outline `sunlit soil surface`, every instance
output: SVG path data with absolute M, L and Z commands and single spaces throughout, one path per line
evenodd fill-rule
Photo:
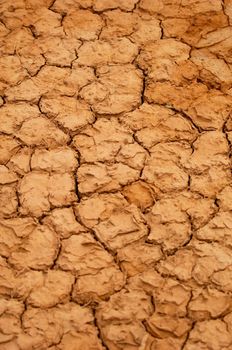
M 0 271 L 0 350 L 232 350 L 232 199 L 230 151 L 232 136 L 232 0 L 0 0 Z

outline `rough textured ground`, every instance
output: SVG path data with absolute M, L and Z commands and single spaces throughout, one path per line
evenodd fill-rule
M 0 293 L 0 350 L 232 350 L 232 200 L 230 148 L 232 140 L 232 0 L 0 0 L 0 7 Z

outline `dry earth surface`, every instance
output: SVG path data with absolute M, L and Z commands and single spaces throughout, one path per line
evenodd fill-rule
M 232 188 L 231 184 L 232 100 L 232 0 L 0 0 L 0 252 L 0 350 L 232 350 Z

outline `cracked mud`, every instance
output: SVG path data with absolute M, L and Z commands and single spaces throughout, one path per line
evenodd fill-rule
M 0 350 L 232 350 L 232 187 L 231 183 L 232 99 L 232 0 L 1 0 L 0 6 L 0 271 Z

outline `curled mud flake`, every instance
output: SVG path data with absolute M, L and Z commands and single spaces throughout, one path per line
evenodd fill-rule
M 19 185 L 19 193 L 20 205 L 21 203 L 20 209 L 23 214 L 27 214 L 32 215 L 37 217 L 41 216 L 45 212 L 50 210 L 50 205 L 48 197 L 49 193 L 48 189 L 49 175 L 46 173 L 36 173 L 34 172 L 26 174 L 22 180 Z
M 133 204 L 140 208 L 142 211 L 146 209 L 147 208 L 151 207 L 154 202 L 154 195 L 150 187 L 145 183 L 141 181 L 140 181 L 133 183 L 124 187 L 122 191 L 123 194 L 129 203 Z
M 131 35 L 136 30 L 138 19 L 139 21 L 139 16 L 136 14 L 132 12 L 126 12 L 119 10 L 121 9 L 116 9 L 114 10 L 105 12 L 103 15 L 106 24 L 102 29 L 100 36 L 100 38 L 107 41 L 112 39 L 113 38 L 127 37 Z
M 32 80 L 40 92 L 40 97 L 47 94 L 52 97 L 59 95 L 63 95 L 72 96 L 76 93 L 78 89 L 78 85 L 73 83 L 70 78 L 71 72 L 72 72 L 70 68 L 64 68 L 53 66 L 47 66 L 45 65 L 39 72 L 36 76 L 32 78 Z
M 196 232 L 196 237 L 200 240 L 220 242 L 220 243 L 224 244 L 229 247 L 232 247 L 231 233 L 232 225 L 232 219 L 231 212 L 229 211 L 227 212 L 220 212 L 214 217 L 203 227 Z
M 65 344 L 67 350 L 67 341 L 73 339 L 73 338 L 79 340 L 81 344 L 82 337 L 86 341 L 84 335 L 88 335 L 89 339 L 97 341 L 97 334 L 93 322 L 94 318 L 90 310 L 86 307 L 82 307 L 74 303 L 67 303 L 63 305 L 58 305 L 55 307 L 45 310 L 38 308 L 29 307 L 23 315 L 23 325 L 26 335 L 30 337 L 30 342 L 32 342 L 32 338 L 37 338 L 39 341 L 39 345 L 42 349 L 50 347 L 53 344 L 59 344 L 64 336 L 63 344 Z M 23 341 L 20 336 L 17 341 L 19 342 Z
M 57 1 L 53 1 L 52 5 L 50 6 L 51 10 L 58 13 L 63 14 L 72 13 L 70 12 L 76 11 L 80 9 L 80 7 L 87 8 L 91 7 L 92 3 L 92 0 L 78 0 L 80 1 L 74 0 L 55 0 Z
M 83 88 L 80 93 L 80 97 L 82 98 L 91 105 L 94 111 L 100 114 L 117 114 L 129 111 L 138 106 L 141 102 L 142 78 L 140 71 L 136 69 L 133 65 L 126 65 L 120 66 L 103 66 L 97 69 L 97 73 L 98 79 L 94 82 Z
M 1 89 L 4 84 L 6 88 L 9 84 L 9 86 L 13 86 L 19 83 L 24 80 L 24 78 L 28 76 L 27 72 L 21 65 L 19 58 L 15 56 L 4 56 L 0 58 L 0 67 L 1 75 L 0 79 Z
M 84 233 L 86 234 L 73 235 L 69 238 L 63 241 L 62 244 L 61 254 L 60 255 L 57 262 L 58 266 L 64 270 L 71 271 L 76 273 L 80 276 L 83 275 L 91 274 L 93 275 L 97 273 L 102 269 L 112 266 L 115 266 L 112 256 L 106 251 L 103 248 L 91 235 L 90 233 Z
M 32 79 L 26 79 L 18 85 L 11 87 L 6 90 L 5 94 L 9 102 L 25 101 L 28 102 L 38 102 L 39 99 L 41 95 L 41 92 L 39 88 Z
M 158 338 L 156 338 L 150 335 L 151 334 L 146 334 L 142 341 L 141 348 L 144 350 L 158 349 L 173 350 L 180 350 L 182 349 L 184 345 L 184 341 L 182 339 L 174 337 Z
M 0 165 L 0 184 L 3 185 L 13 183 L 18 181 L 18 176 L 14 172 L 9 170 L 6 166 L 2 165 Z
M 186 336 L 191 328 L 192 324 L 191 320 L 187 318 L 179 318 L 175 316 L 163 315 L 156 312 L 147 320 L 147 328 L 149 332 L 150 333 L 155 337 L 159 339 L 167 338 L 171 337 L 175 338 L 179 338 L 180 342 L 184 343 Z
M 126 245 L 136 241 L 146 236 L 148 229 L 144 221 L 143 217 L 135 206 L 131 205 L 130 207 L 124 209 L 120 208 L 115 209 L 112 213 L 109 219 L 103 221 L 94 227 L 95 232 L 100 241 L 107 245 L 110 249 L 115 250 L 119 249 Z
M 199 48 L 212 46 L 216 44 L 220 43 L 227 40 L 227 39 L 231 38 L 231 35 L 232 31 L 231 27 L 224 27 L 226 28 L 221 28 L 211 32 L 206 35 L 197 43 L 196 47 Z
M 87 10 L 77 10 L 70 13 L 64 18 L 63 23 L 63 27 L 66 34 L 69 37 L 82 40 L 92 40 L 97 39 L 103 25 L 103 22 L 100 16 L 91 12 Z
M 62 174 L 56 173 L 49 175 L 48 173 L 42 172 L 33 171 L 24 176 L 22 180 L 19 185 L 19 198 L 21 205 L 21 212 L 24 214 L 30 214 L 38 217 L 49 211 L 53 207 L 58 207 L 66 205 L 71 205 L 77 198 L 75 192 L 75 184 L 73 179 L 70 174 Z
M 136 143 L 132 143 L 134 144 L 128 144 L 121 148 L 116 157 L 116 161 L 119 162 L 123 162 L 121 163 L 126 164 L 130 167 L 141 171 L 143 169 L 148 153 L 143 147 Z
M 72 208 L 68 208 L 59 208 L 55 209 L 48 214 L 43 220 L 43 223 L 53 228 L 58 235 L 63 239 L 64 238 L 68 238 L 72 235 L 76 235 L 86 231 L 86 229 L 78 222 L 77 222 Z
M 109 164 L 109 165 L 98 162 L 94 164 L 84 164 L 80 166 L 77 172 L 77 180 L 79 185 L 78 187 L 81 194 L 88 194 L 96 192 L 108 192 L 118 190 L 123 186 L 135 181 L 139 179 L 140 171 L 132 168 L 122 163 Z
M 138 0 L 122 0 L 119 2 L 116 0 L 95 0 L 97 1 L 93 1 L 93 9 L 96 11 L 104 11 L 113 9 L 118 8 L 125 11 L 132 11 L 137 3 L 138 3 Z
M 231 298 L 228 294 L 220 292 L 216 289 L 208 288 L 206 289 L 193 291 L 193 295 L 190 302 L 188 306 L 188 313 L 191 318 L 196 321 L 201 321 L 207 319 L 213 318 L 217 318 L 228 313 L 231 309 Z
M 223 132 L 217 131 L 211 131 L 207 132 L 201 134 L 194 143 L 194 151 L 187 162 L 185 166 L 189 168 L 196 173 L 205 171 L 212 167 L 220 167 L 225 168 L 229 167 L 228 146 L 227 140 Z
M 183 190 L 187 188 L 188 180 L 188 176 L 187 172 L 183 168 L 184 164 L 191 154 L 192 150 L 188 143 L 182 143 L 175 142 L 171 143 L 158 144 L 151 149 L 151 156 L 147 160 L 144 167 L 142 175 L 142 179 L 150 184 L 154 185 L 164 192 L 174 191 L 179 190 Z
M 229 349 L 232 344 L 232 340 L 231 333 L 228 331 L 226 323 L 219 319 L 217 320 L 210 320 L 199 322 L 198 321 L 191 331 L 187 342 L 185 346 L 185 350 L 194 350 L 194 347 L 198 346 L 196 347 L 203 349 L 213 349 L 211 350 Z
M 164 250 L 171 250 L 180 246 L 184 245 L 188 240 L 190 236 L 191 232 L 191 224 L 188 220 L 188 218 L 183 202 L 183 207 L 173 198 L 168 199 L 162 199 L 156 202 L 149 214 L 147 214 L 147 221 L 150 227 L 150 232 L 148 236 L 148 240 L 157 244 L 161 244 Z M 183 200 L 185 199 L 183 195 Z
M 98 242 L 96 242 L 90 234 L 85 233 L 84 235 L 72 236 L 63 242 L 61 252 L 57 262 L 58 266 L 64 270 L 72 271 L 78 275 L 77 281 L 73 290 L 73 300 L 74 300 L 80 303 L 87 303 L 90 301 L 97 301 L 105 298 L 122 288 L 124 281 L 123 275 L 114 262 L 112 256 L 104 250 Z
M 197 256 L 192 252 L 194 251 L 183 249 L 179 250 L 174 254 L 175 255 L 169 256 L 158 264 L 158 270 L 161 274 L 169 276 L 177 277 L 178 279 L 183 281 L 187 281 L 192 278 L 192 272 L 196 262 Z
M 59 98 L 53 97 L 42 97 L 40 104 L 41 111 L 46 114 L 50 118 L 54 118 L 57 122 L 60 125 L 72 132 L 75 132 L 80 129 L 94 122 L 95 118 L 89 107 L 86 103 L 78 101 L 76 98 L 64 96 L 59 96 Z M 84 79 L 82 83 L 85 83 L 85 77 L 83 73 L 83 79 Z M 87 73 L 89 71 L 84 71 Z M 79 80 L 80 83 L 80 77 Z
M 131 63 L 138 54 L 138 50 L 136 45 L 132 43 L 129 39 L 125 38 L 120 39 L 116 39 L 108 41 L 102 40 L 103 41 L 97 40 L 90 42 L 85 42 L 77 52 L 78 57 L 76 62 L 81 65 L 86 65 L 90 66 L 95 67 L 108 64 L 124 64 Z
M 72 62 L 76 59 L 76 50 L 81 46 L 81 42 L 73 38 L 62 38 L 57 36 L 55 37 L 44 37 L 37 39 L 36 43 L 41 50 L 46 60 L 46 64 L 50 65 L 54 65 L 58 67 L 71 67 Z
M 13 87 L 7 88 L 5 94 L 10 102 L 19 101 L 39 102 L 41 95 L 45 95 L 47 94 L 51 97 L 56 97 L 61 95 L 70 96 L 74 96 L 76 92 L 94 78 L 92 70 L 89 68 L 78 68 L 73 65 L 73 69 L 69 68 L 64 68 L 53 66 L 47 66 L 45 65 L 35 76 L 30 79 L 26 79 L 18 85 Z
M 0 204 L 1 202 L 0 211 L 0 217 L 9 217 L 16 214 L 18 207 L 18 198 L 15 185 L 14 184 L 10 185 L 12 184 L 8 185 L 0 186 Z
M 228 185 L 230 186 L 226 186 L 221 192 L 217 194 L 217 198 L 218 204 L 221 210 L 223 211 L 227 211 L 232 210 L 232 186 Z
M 197 258 L 196 263 L 192 272 L 192 277 L 198 282 L 196 283 L 202 284 L 209 283 L 209 280 L 214 273 L 218 271 L 221 271 L 227 268 L 231 265 L 232 259 L 231 249 L 224 246 L 216 242 L 212 242 L 210 243 L 193 239 L 189 247 L 193 250 L 194 254 Z
M 1 299 L 3 296 L 8 297 L 12 296 L 15 284 L 15 278 L 13 269 L 10 268 L 10 267 L 4 258 L 1 257 L 0 260 L 0 266 L 1 270 L 0 277 L 0 291 Z M 1 341 L 0 343 L 1 345 Z
M 230 67 L 223 58 L 218 58 L 215 54 L 211 53 L 206 48 L 201 50 L 193 50 L 191 53 L 191 61 L 197 65 L 200 70 L 200 76 L 201 80 L 207 84 L 215 87 L 220 86 L 225 91 L 231 87 L 232 83 L 232 73 Z
M 49 120 L 43 117 L 39 117 L 35 118 L 32 118 L 25 121 L 22 125 L 19 131 L 16 132 L 17 137 L 29 146 L 34 146 L 34 145 L 47 147 L 52 148 L 62 145 L 66 144 L 69 140 L 69 136 L 62 131 L 57 127 Z
M 150 297 L 141 291 L 128 291 L 123 290 L 110 297 L 109 301 L 100 303 L 96 313 L 97 322 L 100 329 L 102 338 L 104 342 L 109 348 L 121 350 L 127 348 L 135 349 L 139 347 L 144 336 L 145 336 L 146 332 L 141 322 L 153 313 L 153 307 L 150 300 Z
M 149 104 L 145 102 L 139 108 L 134 110 L 134 111 L 127 113 L 122 116 L 119 117 L 120 122 L 127 127 L 134 131 L 138 131 L 142 129 L 149 128 L 154 128 L 154 132 L 157 127 L 158 127 L 160 122 L 164 119 L 165 120 L 171 118 L 171 116 L 175 114 L 175 112 L 168 108 L 154 104 Z M 162 141 L 164 140 L 159 140 Z
M 151 114 L 152 118 L 151 122 L 145 117 L 149 117 L 150 113 L 146 113 L 145 105 L 142 105 L 141 110 L 135 111 L 128 115 L 128 120 L 122 119 L 122 121 L 129 125 L 132 128 L 136 130 L 135 136 L 139 143 L 148 149 L 160 142 L 177 141 L 193 141 L 197 135 L 197 131 L 190 122 L 179 114 L 172 115 L 167 108 L 154 105 L 154 114 Z M 165 114 L 168 116 L 165 119 Z M 138 119 L 140 115 L 141 119 Z
M 149 295 L 153 295 L 152 294 L 155 290 L 160 289 L 162 285 L 163 285 L 165 280 L 154 268 L 150 267 L 141 273 L 139 273 L 133 276 L 128 278 L 127 283 L 127 288 L 130 290 L 141 290 L 145 292 Z
M 96 225 L 102 221 L 109 219 L 112 213 L 116 208 L 120 208 L 128 206 L 128 203 L 120 193 L 116 193 L 112 194 L 108 193 L 106 194 L 96 194 L 87 198 L 81 200 L 79 204 L 76 205 L 75 209 L 76 215 L 80 218 L 82 223 L 89 228 L 93 228 Z
M 61 15 L 54 12 L 45 7 L 40 7 L 42 8 L 38 8 L 30 13 L 30 18 L 29 15 L 25 24 L 30 27 L 31 26 L 33 26 L 33 30 L 34 34 L 36 37 L 45 36 L 45 37 L 49 35 L 49 36 L 53 37 L 54 36 L 64 36 L 63 28 L 60 24 L 61 19 Z
M 163 82 L 169 82 L 175 86 L 179 87 L 188 86 L 195 81 L 199 74 L 197 67 L 193 62 L 189 61 L 190 60 L 176 63 L 173 59 L 169 59 L 163 58 L 165 59 L 156 59 L 148 69 L 148 79 L 154 83 Z
M 220 167 L 211 167 L 213 168 L 209 169 L 207 173 L 197 174 L 193 174 L 191 177 L 191 186 L 190 184 L 191 191 L 194 191 L 206 197 L 215 198 L 215 195 L 228 185 L 231 183 L 231 170 Z
M 4 135 L 0 135 L 0 164 L 5 164 L 10 160 L 13 155 L 17 153 L 17 152 L 20 148 L 20 144 L 17 140 L 10 136 Z
M 18 152 L 12 156 L 8 163 L 7 162 L 7 167 L 11 170 L 22 176 L 29 172 L 31 169 L 30 164 L 32 152 L 32 149 L 29 147 L 22 147 L 24 148 L 20 148 Z
M 217 29 L 225 27 L 228 25 L 228 19 L 226 15 L 221 11 L 214 11 L 210 13 L 210 17 L 208 12 L 204 12 L 194 15 L 192 15 L 188 18 L 167 18 L 162 21 L 162 25 L 165 37 L 174 37 L 194 47 L 199 41 L 203 37 L 209 33 Z
M 78 164 L 76 157 L 76 153 L 68 147 L 60 147 L 52 150 L 41 149 L 35 150 L 32 156 L 31 163 L 31 169 L 34 170 L 40 170 L 38 171 L 44 170 L 48 172 L 57 172 L 59 173 L 74 172 Z
M 69 300 L 69 295 L 71 291 L 72 285 L 74 282 L 74 276 L 67 272 L 56 270 L 47 270 L 49 271 L 45 274 L 41 285 L 36 287 L 38 288 L 32 291 L 27 299 L 27 303 L 35 307 L 43 308 L 52 307 L 59 303 L 64 302 Z
M 85 67 L 87 66 L 80 67 L 78 63 L 73 61 L 72 68 L 70 71 L 70 74 L 66 77 L 64 81 L 64 85 L 68 87 L 70 91 L 69 95 L 66 92 L 66 95 L 73 96 L 77 92 L 78 92 L 84 87 L 88 85 L 94 81 L 95 79 L 95 73 L 93 68 L 91 67 Z M 83 101 L 79 99 L 77 102 L 77 109 L 79 105 L 80 103 L 80 109 L 84 101 Z M 88 104 L 83 104 L 86 105 Z
M 1 338 L 1 343 L 5 343 L 6 342 L 12 339 L 18 334 L 21 332 L 21 324 L 20 319 L 22 314 L 24 310 L 24 304 L 21 302 L 14 299 L 1 298 L 0 305 L 0 311 L 1 309 L 0 316 Z M 2 344 L 1 345 L 2 348 Z
M 125 283 L 125 279 L 122 273 L 119 269 L 114 266 L 101 269 L 98 273 L 81 276 L 77 278 L 77 281 L 74 287 L 72 296 L 73 300 L 81 304 L 85 303 L 94 302 L 98 302 L 109 298 L 109 296 L 121 290 Z
M 100 118 L 95 122 L 93 126 L 86 127 L 83 131 L 73 138 L 73 144 L 75 148 L 79 151 L 81 155 L 81 159 L 83 163 L 90 163 L 98 161 L 101 162 L 109 161 L 113 161 L 121 149 L 127 145 L 133 143 L 133 138 L 130 132 L 125 129 L 115 118 L 113 119 Z
M 215 285 L 223 291 L 227 292 L 231 292 L 232 290 L 232 268 L 230 267 L 228 267 L 221 271 L 216 272 L 212 275 L 211 280 Z
M 130 36 L 131 40 L 136 43 L 140 44 L 141 46 L 147 43 L 151 42 L 155 40 L 159 40 L 161 37 L 162 33 L 160 25 L 160 21 L 155 18 L 152 16 L 142 16 L 144 17 L 139 17 L 136 29 Z
M 158 58 L 162 65 L 162 60 L 173 60 L 176 64 L 180 64 L 184 62 L 189 58 L 190 48 L 189 46 L 177 40 L 173 39 L 162 39 L 145 45 L 141 51 L 137 59 L 138 64 L 144 69 L 151 69 L 152 65 L 156 64 Z
M 159 0 L 154 2 L 153 0 L 141 0 L 139 3 L 139 7 L 143 10 L 155 15 L 160 15 L 163 17 L 175 17 L 179 18 L 184 17 L 188 18 L 194 15 L 222 10 L 221 0 L 205 0 L 200 2 L 196 0 L 189 1 L 187 0 L 182 1 L 178 0 L 171 2 L 171 4 L 169 0 Z
M 134 205 L 130 205 L 121 194 L 101 194 L 97 196 L 93 196 L 85 200 L 81 201 L 81 203 L 76 206 L 76 212 L 86 226 L 93 229 L 99 240 L 105 244 L 111 249 L 123 248 L 125 245 L 136 241 L 146 236 L 148 230 L 145 224 L 144 218 L 139 211 Z
M 37 106 L 32 106 L 26 103 L 22 102 L 21 103 L 5 104 L 0 110 L 0 128 L 1 132 L 8 134 L 13 134 L 18 131 L 18 130 L 24 121 L 31 118 L 35 118 L 39 116 L 39 110 Z
M 33 219 L 27 218 L 16 218 L 12 219 L 0 220 L 0 230 L 1 234 L 0 243 L 0 251 L 1 255 L 5 257 L 9 257 L 10 255 L 21 243 L 22 238 L 26 237 L 31 234 L 34 229 L 35 229 L 36 225 Z
M 202 96 L 197 96 L 196 100 L 193 100 L 187 111 L 187 113 L 190 117 L 193 122 L 199 127 L 207 130 L 218 129 L 222 128 L 223 124 L 227 120 L 229 116 L 231 111 L 231 107 L 232 97 L 224 94 L 219 91 L 215 90 L 210 91 L 201 95 Z
M 38 225 L 26 239 L 22 240 L 20 244 L 14 247 L 14 249 L 10 255 L 9 260 L 10 264 L 14 266 L 15 269 L 20 270 L 25 268 L 29 268 L 41 270 L 45 269 L 51 266 L 56 256 L 57 251 L 58 247 L 58 242 L 54 231 L 45 226 Z
M 36 40 L 33 36 L 29 28 L 23 27 L 24 28 L 19 28 L 12 31 L 5 39 L 3 43 L 3 50 L 8 53 L 12 55 L 16 53 L 18 57 L 23 68 L 28 72 L 29 76 L 33 76 L 37 74 L 41 67 L 45 65 L 45 59 L 41 50 L 37 44 Z
M 225 0 L 224 3 L 224 8 L 225 14 L 229 17 L 229 21 L 231 25 L 232 23 L 232 1 L 230 0 Z
M 172 279 L 168 279 L 164 278 L 162 282 L 157 285 L 153 292 L 153 297 L 155 302 L 156 308 L 156 313 L 162 314 L 173 317 L 187 317 L 187 309 L 191 296 L 191 291 L 189 287 L 187 287 L 179 282 Z
M 150 266 L 154 266 L 156 262 L 160 260 L 162 256 L 162 253 L 159 246 L 154 246 L 144 243 L 140 243 L 136 244 L 132 244 L 125 247 L 117 251 L 118 252 L 117 258 L 120 263 L 121 267 L 125 272 L 127 276 L 132 276 L 144 271 L 150 267 Z
M 96 330 L 95 331 L 95 327 L 92 327 L 92 331 L 84 332 L 80 333 L 74 332 L 70 332 L 68 333 L 63 336 L 61 341 L 54 350 L 75 350 L 77 346 L 81 349 L 102 350 L 106 349 L 104 348 L 102 344 L 101 340 L 100 340 Z
M 150 103 L 155 103 L 167 106 L 167 107 L 176 109 L 176 110 L 184 112 L 188 110 L 192 104 L 192 101 L 196 100 L 201 96 L 208 92 L 208 90 L 205 84 L 194 82 L 190 85 L 180 86 L 176 86 L 168 81 L 162 82 L 158 82 L 148 81 L 145 90 L 145 96 L 146 100 Z

